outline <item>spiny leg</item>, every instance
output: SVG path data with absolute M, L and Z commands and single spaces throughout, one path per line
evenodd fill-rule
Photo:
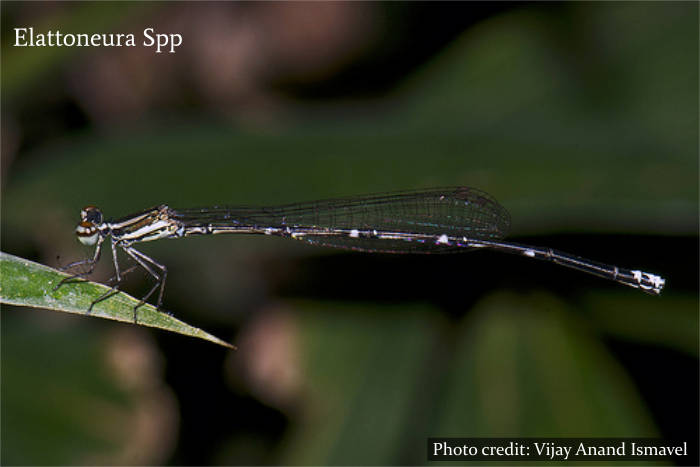
M 135 249 L 131 248 L 132 253 L 138 256 L 145 261 L 150 263 L 160 269 L 162 273 L 160 277 L 160 290 L 156 307 L 156 309 L 160 310 L 162 303 L 164 293 L 164 289 L 165 283 L 167 276 L 167 267 L 157 262 L 153 259 L 149 257 Z
M 138 267 L 138 265 L 134 265 L 123 271 L 120 271 L 116 253 L 117 247 L 116 243 L 112 241 L 112 252 L 113 262 L 115 269 L 115 275 L 106 281 L 107 285 L 113 282 L 116 282 L 107 292 L 93 301 L 88 310 L 88 314 L 96 304 L 105 300 L 113 296 L 119 292 L 118 288 L 123 278 Z
M 64 271 L 78 266 L 88 264 L 88 269 L 80 273 L 73 274 L 61 280 L 52 290 L 56 291 L 63 285 L 67 283 L 72 283 L 76 281 L 76 279 L 81 279 L 92 274 L 100 257 L 102 245 L 104 238 L 100 237 L 97 244 L 92 258 L 72 262 L 58 270 Z
M 113 262 L 115 269 L 115 275 L 111 277 L 105 282 L 109 284 L 116 281 L 114 288 L 116 288 L 123 278 L 129 273 L 136 269 L 137 267 L 136 265 L 132 266 L 124 271 L 120 273 L 119 264 L 117 258 L 117 247 L 116 243 L 112 240 L 111 250 L 112 248 L 112 256 Z
M 126 275 L 134 270 L 139 266 L 135 265 L 122 272 L 120 277 L 114 276 L 107 280 L 106 283 L 108 284 L 116 280 L 116 284 L 110 287 L 110 290 L 93 301 L 88 309 L 87 313 L 89 314 L 94 306 L 98 303 L 107 299 L 119 293 L 118 287 L 121 281 Z
M 58 271 L 65 271 L 85 264 L 89 264 L 93 262 L 92 258 L 86 258 L 86 259 L 75 261 L 66 265 L 57 267 Z
M 138 308 L 144 305 L 148 299 L 159 286 L 163 287 L 165 276 L 165 267 L 156 262 L 149 257 L 131 247 L 123 247 L 124 251 L 131 257 L 152 276 L 156 279 L 156 284 L 151 289 L 139 302 L 134 308 L 134 322 L 137 323 L 137 316 Z M 147 261 L 163 269 L 164 273 L 162 277 L 157 274 L 146 262 Z
M 106 282 L 109 283 L 113 281 L 117 281 L 109 290 L 99 297 L 93 301 L 88 309 L 88 313 L 90 313 L 96 304 L 105 300 L 111 297 L 119 292 L 118 287 L 123 277 L 129 272 L 136 268 L 136 265 L 128 269 L 123 273 L 120 272 L 119 266 L 117 258 L 117 245 L 113 240 L 111 245 L 112 253 L 112 257 L 115 270 L 115 275 Z
M 113 286 L 105 293 L 96 299 L 92 301 L 90 306 L 87 311 L 87 314 L 91 313 L 93 308 L 96 304 L 101 302 L 119 293 L 119 289 L 115 286 Z
M 105 284 L 110 284 L 114 282 L 120 283 L 127 275 L 137 269 L 139 265 L 133 265 L 120 273 L 119 279 L 118 280 L 116 275 L 111 277 L 105 281 Z

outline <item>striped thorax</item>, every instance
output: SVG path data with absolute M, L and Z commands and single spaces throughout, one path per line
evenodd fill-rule
M 178 224 L 174 220 L 170 219 L 169 212 L 170 211 L 167 205 L 161 205 L 130 217 L 113 222 L 108 223 L 111 235 L 118 242 L 128 244 L 151 241 L 172 236 L 178 230 Z

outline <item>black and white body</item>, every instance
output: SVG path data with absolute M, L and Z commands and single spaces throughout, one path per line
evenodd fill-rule
M 99 258 L 104 241 L 110 238 L 117 285 L 125 272 L 120 270 L 116 250 L 121 249 L 155 279 L 156 283 L 137 307 L 141 305 L 159 288 L 157 308 L 162 304 L 167 268 L 133 247 L 138 243 L 161 239 L 213 234 L 257 234 L 281 236 L 319 245 L 367 252 L 432 254 L 462 252 L 477 249 L 489 249 L 552 262 L 636 288 L 657 296 L 664 287 L 665 280 L 658 275 L 600 263 L 544 247 L 537 247 L 502 241 L 509 228 L 510 220 L 508 212 L 488 194 L 468 186 L 382 194 L 261 208 L 241 207 L 215 207 L 196 209 L 175 209 L 162 205 L 113 221 L 105 221 L 100 210 L 94 206 L 86 206 L 81 212 L 81 220 L 76 229 L 76 235 L 83 244 L 96 246 L 92 258 L 66 266 L 88 265 L 87 271 L 66 280 L 90 274 Z M 109 293 L 95 302 L 108 298 Z

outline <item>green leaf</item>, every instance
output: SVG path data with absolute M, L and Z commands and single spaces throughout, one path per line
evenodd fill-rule
M 96 304 L 90 312 L 87 312 L 92 302 L 106 293 L 111 289 L 103 284 L 86 281 L 65 284 L 56 290 L 53 290 L 59 282 L 70 275 L 49 267 L 2 252 L 0 252 L 0 303 L 46 309 L 134 323 L 134 308 L 140 301 L 122 292 L 118 292 L 113 296 Z M 158 310 L 150 304 L 145 304 L 138 309 L 138 325 L 158 328 L 206 340 L 228 348 L 236 349 L 233 345 Z

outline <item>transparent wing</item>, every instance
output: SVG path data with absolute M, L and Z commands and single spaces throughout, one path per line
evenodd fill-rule
M 510 221 L 507 211 L 489 195 L 479 190 L 466 187 L 453 187 L 420 191 L 409 191 L 311 202 L 264 208 L 234 207 L 221 207 L 198 209 L 173 210 L 172 217 L 188 227 L 201 226 L 247 228 L 252 230 L 279 229 L 283 232 L 305 231 L 303 235 L 293 236 L 301 240 L 320 245 L 365 251 L 374 251 L 400 253 L 445 252 L 463 248 L 440 244 L 423 238 L 445 235 L 456 238 L 463 237 L 478 240 L 496 240 L 504 237 L 508 232 Z M 413 234 L 398 240 L 377 237 L 388 233 Z M 375 236 L 352 236 L 347 233 L 353 230 L 364 232 L 376 232 Z

